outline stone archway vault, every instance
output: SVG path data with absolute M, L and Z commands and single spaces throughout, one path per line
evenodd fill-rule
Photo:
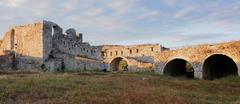
M 129 62 L 126 58 L 122 57 L 117 57 L 113 59 L 110 61 L 110 71 L 119 71 L 120 70 L 119 66 L 121 61 L 124 61 L 122 60 L 126 61 L 127 66 L 126 67 L 128 66 Z
M 238 75 L 238 70 L 237 65 L 232 58 L 226 55 L 219 54 L 215 54 L 213 55 L 212 55 L 205 60 L 203 64 L 203 79 L 213 80 L 213 79 L 225 77 L 231 75 Z
M 175 77 L 184 77 L 192 79 L 194 78 L 194 69 L 191 64 L 191 63 L 185 60 L 186 59 L 177 58 L 175 59 L 170 60 L 172 61 L 167 62 L 167 63 L 164 68 L 164 72 L 162 72 L 166 75 L 169 75 Z

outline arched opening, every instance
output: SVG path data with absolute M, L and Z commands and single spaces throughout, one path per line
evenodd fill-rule
M 164 74 L 169 75 L 175 77 L 184 77 L 192 79 L 194 78 L 194 69 L 190 63 L 183 59 L 174 59 L 172 60 L 166 64 L 165 68 L 164 69 Z
M 203 65 L 203 79 L 213 80 L 213 79 L 225 77 L 231 75 L 238 75 L 238 69 L 236 63 L 229 57 L 225 55 L 218 54 L 210 56 L 206 59 Z
M 54 25 L 51 29 L 51 36 L 54 36 Z
M 110 64 L 110 70 L 113 71 L 127 71 L 128 69 L 128 63 L 126 59 L 125 61 L 125 59 L 121 57 L 116 57 L 118 58 L 113 59 Z
M 62 30 L 63 31 L 61 27 L 60 28 L 57 24 L 53 24 L 51 30 L 51 36 L 60 35 L 61 35 L 63 34 Z

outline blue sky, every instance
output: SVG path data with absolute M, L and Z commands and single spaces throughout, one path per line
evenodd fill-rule
M 208 43 L 231 41 L 232 40 L 240 40 L 240 0 L 37 0 L 0 0 L 0 34 L 3 34 L 10 29 L 14 25 L 31 23 L 42 20 L 49 20 L 57 23 L 62 26 L 65 30 L 72 27 L 84 34 L 84 40 L 94 45 L 109 44 L 124 44 L 122 45 L 131 44 L 154 43 L 164 44 L 164 46 L 171 47 L 185 46 Z

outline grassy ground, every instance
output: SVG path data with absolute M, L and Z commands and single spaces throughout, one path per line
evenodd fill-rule
M 173 104 L 189 104 L 193 103 L 194 104 L 235 104 L 240 103 L 240 78 L 236 77 L 230 77 L 222 79 L 212 81 L 200 80 L 189 80 L 182 78 L 175 78 L 164 76 L 162 76 L 152 73 L 94 73 L 80 72 L 82 73 L 61 73 L 57 74 L 49 73 L 30 73 L 26 74 L 22 73 L 4 73 L 0 74 L 0 100 L 1 104 L 3 103 L 12 104 L 18 103 L 19 104 L 33 104 L 31 103 L 40 104 L 78 104 L 76 103 L 85 104 Z

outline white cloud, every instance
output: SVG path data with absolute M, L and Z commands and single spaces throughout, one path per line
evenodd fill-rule
M 64 28 L 73 27 L 80 31 L 84 31 L 87 35 L 87 41 L 95 42 L 97 37 L 98 44 L 101 43 L 126 40 L 128 42 L 135 39 L 138 40 L 148 40 L 152 37 L 161 41 L 161 39 L 166 40 L 171 39 L 175 42 L 183 42 L 193 37 L 204 39 L 199 36 L 194 36 L 197 34 L 216 34 L 221 33 L 225 34 L 234 33 L 234 34 L 239 33 L 240 25 L 239 19 L 240 17 L 240 8 L 239 6 L 240 2 L 227 4 L 223 6 L 219 2 L 222 0 L 216 1 L 207 1 L 172 0 L 162 0 L 166 3 L 158 4 L 154 4 L 155 1 L 146 1 L 154 3 L 141 3 L 143 0 L 64 0 L 38 0 L 40 1 L 32 0 L 0 0 L 0 31 L 2 32 L 14 25 L 29 23 L 33 22 L 36 20 L 47 19 L 57 23 Z M 174 34 L 171 36 L 167 36 L 164 34 Z M 128 37 L 128 40 L 123 38 Z M 215 37 L 208 37 L 212 39 Z M 149 35 L 154 34 L 156 35 Z
M 85 15 L 89 17 L 93 17 L 98 16 L 103 14 L 104 10 L 101 8 L 89 8 L 89 9 L 86 13 L 85 11 Z
M 142 10 L 140 17 L 139 15 L 139 19 L 144 19 L 157 18 L 163 15 L 160 11 L 155 11 L 157 10 L 154 11 L 143 9 L 143 12 Z
M 189 14 L 190 13 L 195 11 L 196 9 L 197 11 L 197 7 L 193 6 L 189 5 L 191 6 L 188 6 L 185 8 L 179 11 L 175 14 L 175 17 L 178 18 L 184 17 L 184 16 Z
M 184 44 L 185 45 L 189 45 L 189 43 L 195 43 L 193 42 L 200 44 L 205 44 L 202 42 L 213 43 L 218 41 L 219 43 L 219 40 L 223 40 L 224 38 L 227 39 L 226 36 L 227 38 L 228 34 L 202 34 L 194 33 L 196 34 L 186 35 L 182 35 L 178 34 L 172 35 L 161 36 L 162 39 L 166 40 L 171 43 L 179 43 L 175 45 L 177 45 L 180 46 Z
M 4 0 L 0 1 L 1 6 L 2 5 L 5 5 L 11 7 L 19 7 L 28 1 L 29 0 Z
M 77 5 L 73 3 L 75 2 L 65 2 L 63 5 L 63 12 L 65 13 L 73 10 L 77 7 L 74 5 Z
M 93 31 L 101 31 L 101 32 L 105 31 L 105 33 L 109 33 L 117 31 L 122 31 L 126 29 L 129 25 L 125 22 L 116 18 L 109 16 L 102 16 L 104 15 L 100 16 L 94 17 L 95 16 L 89 17 L 89 15 L 86 16 L 82 15 L 71 15 L 67 17 L 66 17 L 65 21 L 70 23 L 74 23 L 80 25 L 77 27 L 84 28 L 89 28 L 96 29 Z
M 120 14 L 128 12 L 133 9 L 135 5 L 136 6 L 138 0 L 130 0 L 132 1 L 128 0 L 116 0 L 112 1 L 108 3 L 107 2 L 107 7 L 111 9 L 115 12 Z
M 14 19 L 16 16 L 12 14 L 9 15 L 5 14 L 1 14 L 0 19 L 1 20 L 8 21 Z
M 52 10 L 52 9 L 49 8 L 53 5 L 52 4 L 51 2 L 47 2 L 41 1 L 42 2 L 39 1 L 37 6 L 36 6 L 29 8 L 31 11 L 29 11 L 37 16 L 46 16 L 51 14 Z M 30 5 L 35 4 L 31 2 L 30 1 L 28 5 Z
M 2 5 L 2 9 L 6 9 L 8 12 L 4 13 L 10 15 L 15 15 L 15 17 L 19 17 L 24 16 L 28 17 L 29 16 L 45 16 L 51 13 L 49 12 L 54 9 L 50 8 L 52 4 L 52 0 L 49 1 L 45 0 L 37 1 L 37 2 L 34 0 L 2 0 L 4 1 L 0 1 L 0 5 Z

